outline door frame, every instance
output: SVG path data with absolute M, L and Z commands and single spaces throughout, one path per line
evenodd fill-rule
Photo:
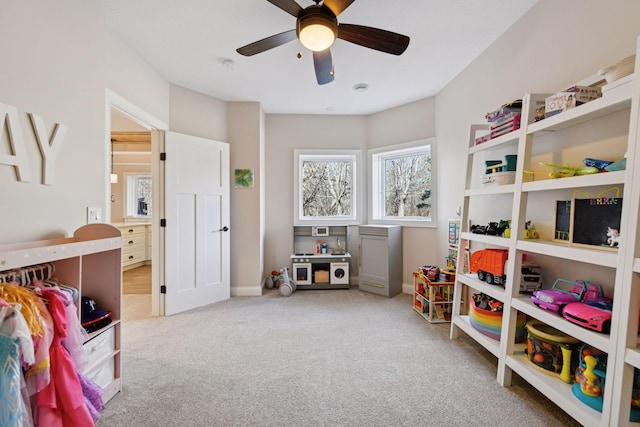
M 111 171 L 111 109 L 117 110 L 139 125 L 150 131 L 158 130 L 163 131 L 169 129 L 169 125 L 155 117 L 125 98 L 106 88 L 105 93 L 105 171 Z M 161 274 L 164 270 L 164 260 L 160 255 L 160 215 L 154 215 L 152 225 L 152 316 L 164 316 L 164 302 L 161 298 L 160 289 Z M 162 182 L 158 174 L 160 170 L 160 156 L 161 148 L 153 136 L 154 132 L 152 132 L 152 174 L 154 181 Z M 108 172 L 105 176 L 105 220 L 111 217 L 111 185 Z M 152 190 L 152 195 L 154 207 L 154 212 L 161 213 L 155 210 L 155 207 L 164 204 L 164 189 L 154 183 Z

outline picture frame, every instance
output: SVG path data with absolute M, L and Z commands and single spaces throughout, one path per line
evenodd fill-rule
M 254 188 L 254 169 L 244 168 L 246 169 L 234 169 L 234 182 L 235 188 Z

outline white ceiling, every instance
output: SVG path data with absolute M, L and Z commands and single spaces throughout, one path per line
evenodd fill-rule
M 382 53 L 338 39 L 332 49 L 336 80 L 320 87 L 316 82 L 311 54 L 297 40 L 251 57 L 245 57 L 236 53 L 237 48 L 266 37 L 295 28 L 295 18 L 265 0 L 95 0 L 104 8 L 108 25 L 169 82 L 227 101 L 259 101 L 267 114 L 287 113 L 300 114 L 369 114 L 435 95 L 507 29 L 534 5 L 537 0 L 357 0 L 338 17 L 339 22 L 375 27 L 407 35 L 411 38 L 408 49 L 400 56 Z M 353 86 L 360 83 L 369 84 L 368 92 L 360 93 L 353 91 Z M 235 65 L 230 69 L 223 65 L 224 59 L 231 59 Z M 314 3 L 310 0 L 297 0 L 303 8 Z

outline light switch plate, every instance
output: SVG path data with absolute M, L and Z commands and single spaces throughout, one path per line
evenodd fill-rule
M 98 223 L 102 222 L 102 208 L 98 207 L 87 207 L 87 223 L 89 224 L 94 223 Z

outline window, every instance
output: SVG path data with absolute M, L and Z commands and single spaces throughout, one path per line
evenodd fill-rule
M 294 198 L 296 207 L 295 217 L 298 222 L 314 222 L 325 223 L 329 221 L 339 221 L 343 223 L 354 223 L 358 217 L 358 202 L 357 181 L 359 152 L 351 150 L 295 150 L 295 194 Z
M 152 217 L 152 177 L 148 174 L 126 174 L 126 216 L 131 217 Z
M 407 225 L 435 225 L 435 188 L 433 167 L 434 163 L 434 145 L 435 139 L 428 139 L 392 147 L 386 147 L 370 151 L 370 177 L 371 183 L 370 206 L 370 216 L 373 221 L 393 223 Z

